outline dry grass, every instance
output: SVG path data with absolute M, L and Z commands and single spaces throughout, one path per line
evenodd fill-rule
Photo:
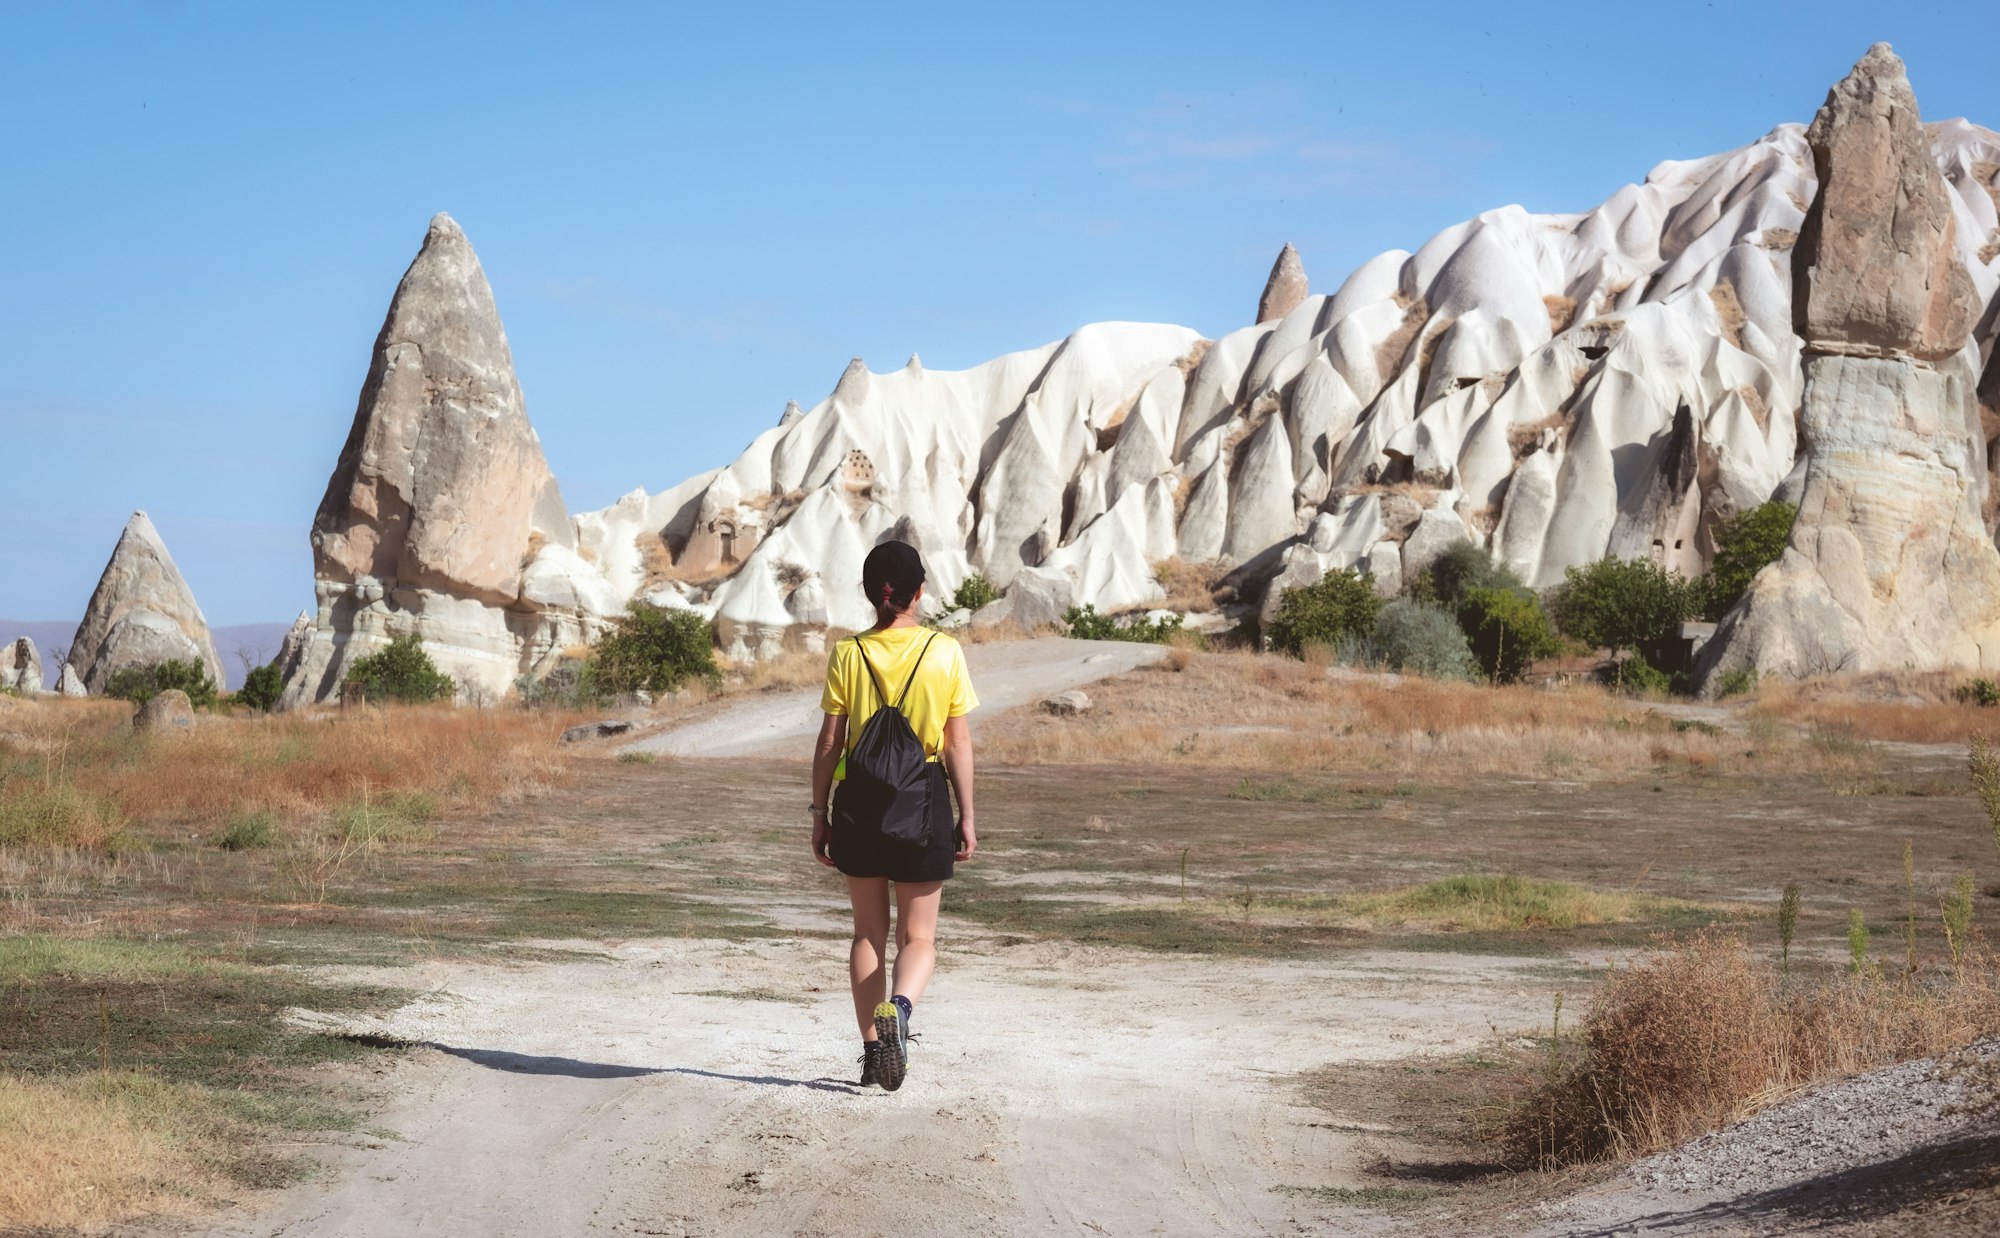
M 222 1193 L 227 1183 L 217 1167 L 219 1149 L 229 1142 L 231 1124 L 221 1107 L 201 1088 L 170 1084 L 138 1072 L 95 1072 L 66 1078 L 46 1079 L 0 1075 L 0 1165 L 0 1230 L 10 1232 L 94 1226 L 143 1214 L 187 1214 Z
M 662 534 L 642 531 L 635 538 L 635 545 L 640 554 L 643 573 L 642 591 L 650 590 L 676 578 L 674 558 Z
M 100 806 L 95 821 L 59 837 L 48 831 L 15 841 L 75 845 L 101 845 L 119 825 L 142 829 L 195 827 L 206 834 L 246 812 L 268 812 L 287 825 L 321 818 L 367 795 L 422 794 L 444 815 L 486 809 L 560 782 L 568 772 L 555 740 L 581 716 L 557 713 L 418 707 L 306 712 L 269 716 L 202 716 L 190 735 L 156 737 L 132 732 L 124 702 L 37 700 L 8 712 L 0 739 L 0 821 L 37 814 L 54 799 Z
M 1000 719 L 980 732 L 982 758 L 1005 764 L 1161 763 L 1271 770 L 1314 769 L 1392 770 L 1405 773 L 1502 774 L 1525 777 L 1653 767 L 1662 760 L 1699 765 L 1715 761 L 1724 747 L 1718 737 L 1651 724 L 1643 709 L 1592 686 L 1559 691 L 1520 686 L 1500 687 L 1329 673 L 1328 668 L 1276 655 L 1182 652 L 1173 666 L 1132 674 L 1092 688 L 1095 709 L 1078 719 L 1025 714 Z
M 1377 346 L 1375 359 L 1380 382 L 1385 387 L 1395 378 L 1412 344 L 1429 316 L 1429 310 L 1425 300 L 1420 297 L 1407 301 L 1403 321 Z M 1406 299 L 1400 292 L 1396 299 L 1402 304 Z
M 1543 301 L 1548 314 L 1551 334 L 1558 335 L 1574 321 L 1577 309 L 1577 303 L 1574 297 L 1551 294 L 1544 296 Z
M 1555 1041 L 1542 1081 L 1513 1111 L 1498 1134 L 1511 1162 L 1546 1167 L 1581 1161 L 1638 1156 L 1676 1144 L 1753 1112 L 1814 1081 L 1959 1049 L 2000 1028 L 2000 972 L 1991 956 L 1977 956 L 1958 969 L 1890 980 L 1876 974 L 1788 987 L 1735 937 L 1706 932 L 1606 979 L 1575 1042 Z
M 1759 684 L 1753 715 L 1861 740 L 1935 744 L 1964 744 L 1975 731 L 2000 729 L 2000 711 L 1954 700 L 1952 692 L 1964 682 L 1957 673 L 1882 673 L 1847 679 L 1767 680 Z
M 1153 565 L 1155 578 L 1165 592 L 1164 608 L 1192 613 L 1213 611 L 1216 607 L 1216 588 L 1225 571 L 1218 563 L 1191 563 L 1176 556 Z

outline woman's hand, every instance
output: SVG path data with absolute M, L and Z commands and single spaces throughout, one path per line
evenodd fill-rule
M 829 857 L 830 829 L 827 817 L 824 813 L 814 812 L 812 816 L 811 843 L 814 856 L 820 864 L 830 867 L 834 867 L 834 861 Z
M 958 829 L 959 846 L 954 858 L 961 862 L 968 861 L 977 849 L 977 838 L 974 820 L 970 815 L 961 817 Z

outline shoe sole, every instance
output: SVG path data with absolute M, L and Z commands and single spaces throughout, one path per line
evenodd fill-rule
M 875 1024 L 878 1036 L 877 1083 L 886 1091 L 897 1091 L 906 1078 L 907 1051 L 898 1009 L 893 1002 L 884 1001 L 875 1008 Z

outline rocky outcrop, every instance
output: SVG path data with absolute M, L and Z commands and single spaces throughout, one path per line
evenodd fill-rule
M 1762 573 L 1703 650 L 1698 673 L 1705 685 L 1736 669 L 1791 674 L 2000 665 L 2000 559 L 1985 524 L 1985 443 L 1972 397 L 1978 355 L 1969 338 L 1981 304 L 1956 242 L 1954 213 L 1901 62 L 1879 43 L 1829 95 L 1807 134 L 1821 184 L 1795 253 L 1795 318 L 1806 347 L 1800 427 L 1804 473 L 1799 516 L 1783 557 Z
M 0 648 L 0 690 L 12 691 L 25 695 L 38 695 L 44 691 L 44 670 L 39 654 L 32 639 L 24 636 L 5 646 Z
M 350 433 L 312 525 L 318 611 L 290 670 L 282 702 L 286 706 L 333 698 L 352 661 L 411 631 L 465 691 L 495 696 L 564 646 L 585 641 L 602 629 L 601 616 L 616 606 L 596 570 L 577 553 L 576 533 L 526 414 L 507 340 L 486 277 L 464 233 L 449 216 L 439 214 L 397 289 L 378 337 Z
M 873 622 L 857 583 L 867 550 L 891 536 L 922 548 L 936 606 L 976 572 L 1003 591 L 973 622 L 1060 619 L 1057 601 L 1115 612 L 1160 606 L 1162 561 L 1201 566 L 1242 618 L 1269 607 L 1276 588 L 1356 567 L 1390 591 L 1460 539 L 1485 546 L 1537 588 L 1607 554 L 1642 556 L 1691 575 L 1707 568 L 1718 522 L 1782 493 L 1821 505 L 1800 530 L 1924 518 L 1932 532 L 1907 542 L 1908 566 L 1861 571 L 1905 613 L 1919 606 L 1915 556 L 1934 555 L 1934 572 L 1982 561 L 1952 520 L 1954 474 L 1982 530 L 2000 525 L 1983 464 L 1987 438 L 1970 421 L 1979 363 L 1961 307 L 1990 303 L 2000 282 L 1999 135 L 1959 120 L 1923 127 L 1886 48 L 1837 89 L 1823 124 L 1783 124 L 1735 151 L 1663 163 L 1590 210 L 1554 215 L 1500 207 L 1362 264 L 1330 294 L 1311 295 L 1296 250 L 1280 252 L 1253 324 L 1210 340 L 1183 326 L 1109 322 L 960 371 L 848 363 L 825 400 L 786 411 L 727 466 L 566 520 L 520 403 L 492 297 L 461 233 L 441 217 L 392 304 L 348 446 L 315 526 L 321 598 L 287 700 L 323 699 L 343 676 L 344 659 L 405 629 L 420 632 L 446 672 L 491 693 L 595 633 L 631 599 L 691 608 L 713 620 L 722 649 L 740 660 L 823 646 L 828 633 Z M 1916 463 L 1880 462 L 1884 486 L 1828 485 L 1835 457 L 1858 479 L 1878 452 L 1911 452 Z M 1914 630 L 1896 657 L 1928 665 L 1967 649 Z M 1841 660 L 1835 643 L 1782 662 L 1803 669 Z M 1964 601 L 1936 607 L 1939 632 L 1971 614 Z M 1801 401 L 1820 422 L 1801 436 Z M 1858 276 L 1872 262 L 1894 278 Z
M 1309 290 L 1307 279 L 1298 251 L 1288 242 L 1283 247 L 1273 266 L 1258 304 L 1256 323 L 1263 323 L 1284 318 L 1295 310 L 1305 301 Z
M 73 698 L 87 696 L 88 694 L 81 677 L 70 663 L 65 662 L 60 669 L 53 691 L 60 696 Z
M 132 515 L 120 536 L 71 643 L 68 658 L 89 693 L 103 693 L 118 670 L 174 660 L 198 663 L 218 686 L 227 681 L 204 618 L 191 591 L 145 511 Z

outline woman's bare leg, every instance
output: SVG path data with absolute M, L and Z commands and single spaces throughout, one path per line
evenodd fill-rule
M 943 882 L 934 881 L 919 883 L 896 883 L 895 890 L 897 908 L 896 923 L 898 947 L 894 965 L 894 993 L 915 1002 L 922 994 L 932 976 L 936 963 L 935 940 Z
M 885 998 L 885 965 L 890 917 L 890 899 L 887 879 L 846 877 L 853 913 L 854 931 L 850 951 L 850 977 L 854 1009 L 863 1040 L 873 1042 L 876 1038 L 874 1008 Z

